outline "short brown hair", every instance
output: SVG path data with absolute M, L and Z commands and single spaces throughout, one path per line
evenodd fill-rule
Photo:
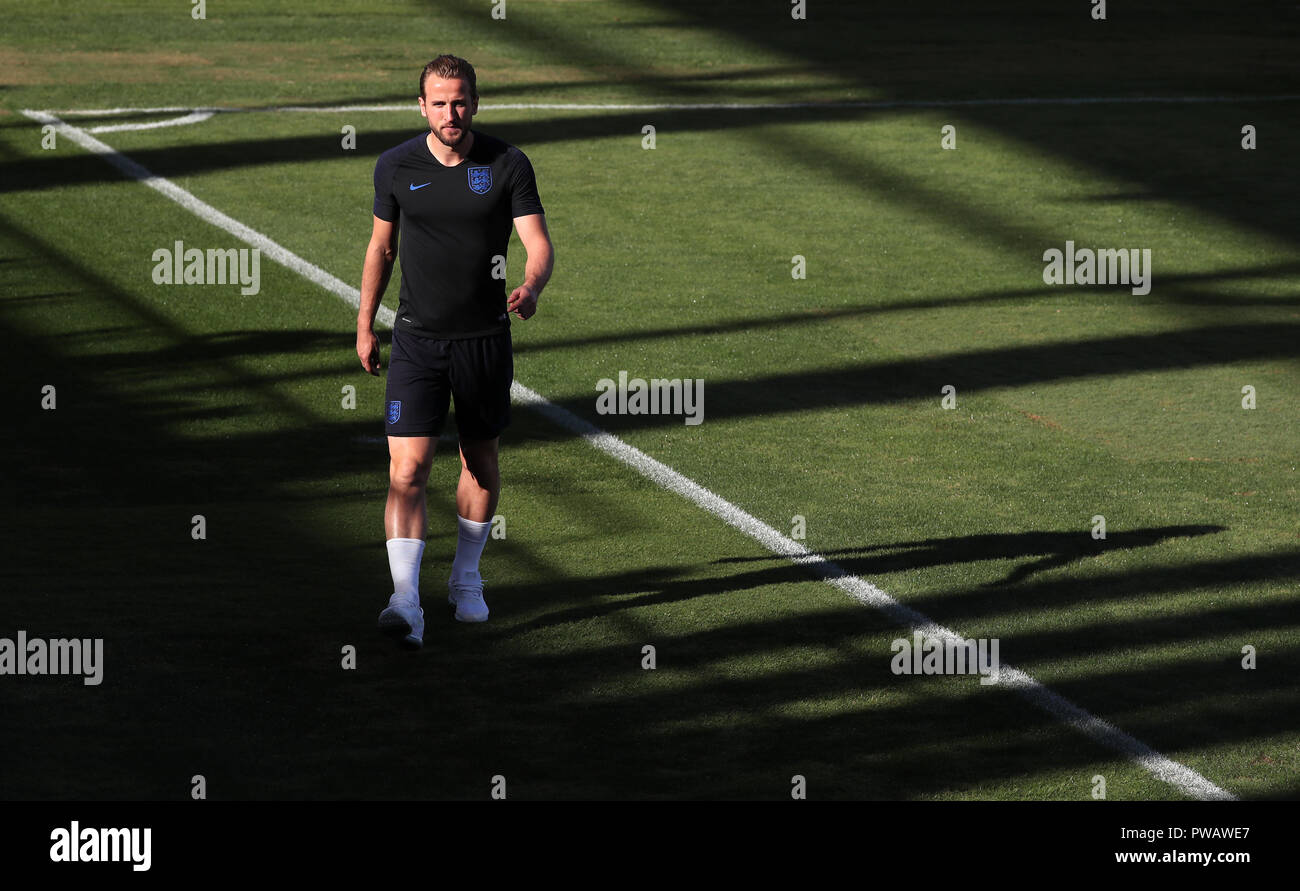
M 426 81 L 431 74 L 442 79 L 462 79 L 468 82 L 471 98 L 477 100 L 476 74 L 474 68 L 467 60 L 448 54 L 443 54 L 432 60 L 424 67 L 419 80 L 419 97 L 424 98 L 424 90 Z

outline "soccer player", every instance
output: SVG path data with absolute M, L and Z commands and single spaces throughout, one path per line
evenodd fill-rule
M 509 421 L 513 366 L 509 312 L 526 321 L 536 312 L 538 299 L 551 274 L 554 254 L 530 161 L 518 148 L 470 127 L 478 106 L 475 71 L 468 61 L 444 54 L 425 65 L 419 80 L 419 108 L 429 130 L 381 154 L 374 172 L 373 231 L 365 257 L 357 329 L 357 354 L 365 371 L 378 375 L 381 357 L 373 323 L 400 247 L 402 275 L 386 388 L 386 428 L 390 458 L 385 524 L 393 594 L 379 618 L 379 627 L 411 647 L 422 647 L 424 623 L 418 580 L 426 530 L 425 490 L 435 447 L 453 399 L 459 438 L 461 471 L 456 492 L 458 542 L 447 586 L 457 621 L 482 622 L 488 617 L 479 562 L 499 496 L 498 442 Z M 512 222 L 528 254 L 524 282 L 505 295 L 505 258 Z

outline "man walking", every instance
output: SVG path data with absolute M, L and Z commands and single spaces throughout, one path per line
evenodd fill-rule
M 376 166 L 373 233 L 365 257 L 357 329 L 357 354 L 366 372 L 379 374 L 380 354 L 373 323 L 400 247 L 402 277 L 386 389 L 386 425 L 391 463 L 385 525 L 393 594 L 379 618 L 380 629 L 412 647 L 422 647 L 424 623 L 419 594 L 419 573 L 426 529 L 425 489 L 434 452 L 451 400 L 455 405 L 462 468 L 456 492 L 458 543 L 447 587 L 459 621 L 478 622 L 488 619 L 479 562 L 499 496 L 498 442 L 509 420 L 513 365 L 508 313 L 530 319 L 553 268 L 553 250 L 530 161 L 516 147 L 469 127 L 478 107 L 475 71 L 468 61 L 444 54 L 429 63 L 420 74 L 419 106 L 430 130 L 382 154 Z M 512 223 L 528 253 L 524 282 L 505 295 L 505 258 Z

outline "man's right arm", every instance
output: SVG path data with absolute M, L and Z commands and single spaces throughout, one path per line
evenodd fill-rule
M 388 284 L 396 257 L 399 224 L 375 216 L 372 234 L 365 257 L 357 325 L 357 353 L 363 367 L 370 374 L 378 375 L 380 366 L 379 340 L 374 331 L 374 322 L 384 293 Z

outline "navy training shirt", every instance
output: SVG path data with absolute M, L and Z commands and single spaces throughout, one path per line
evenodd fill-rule
M 494 255 L 505 257 L 514 217 L 544 213 L 530 161 L 518 148 L 473 129 L 474 141 L 467 159 L 454 167 L 443 166 L 432 154 L 426 142 L 429 130 L 381 154 L 374 172 L 374 216 L 400 225 L 399 255 L 402 271 L 396 326 L 421 336 L 439 339 L 459 339 L 500 333 L 509 329 L 504 279 L 492 278 Z

